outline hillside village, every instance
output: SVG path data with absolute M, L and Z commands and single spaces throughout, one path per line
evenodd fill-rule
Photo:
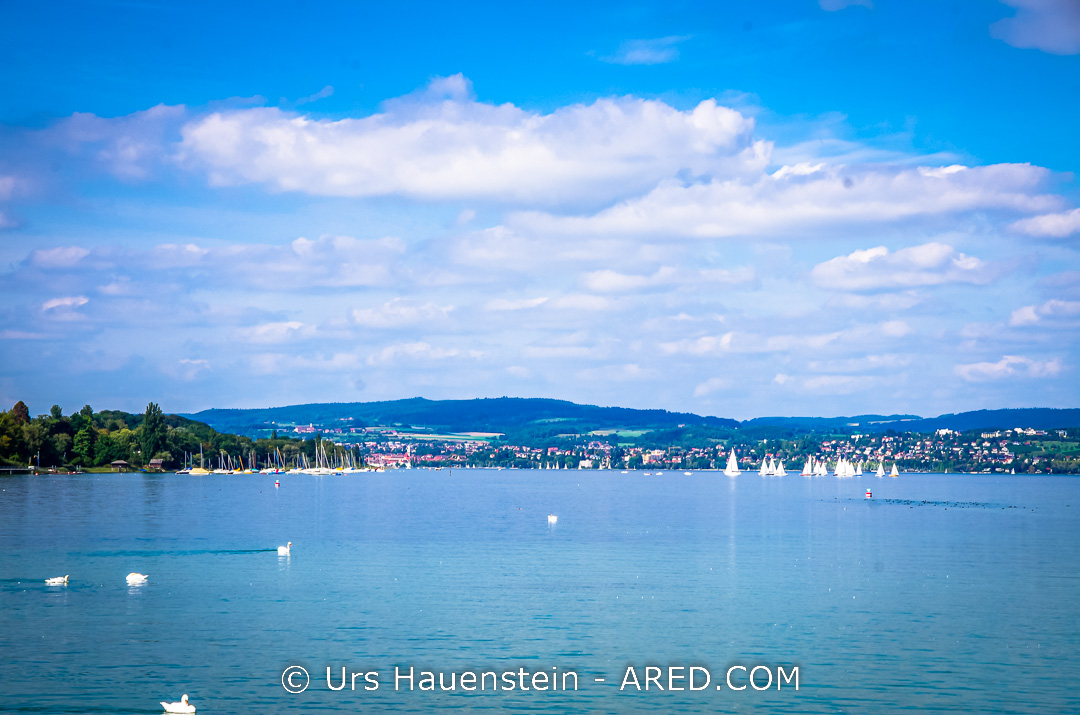
M 880 463 L 908 472 L 1041 473 L 1080 473 L 1080 429 L 1042 430 L 1020 427 L 1006 430 L 964 432 L 942 429 L 930 434 L 859 434 L 829 439 L 814 438 L 745 440 L 738 437 L 708 446 L 669 446 L 658 448 L 629 445 L 612 438 L 596 438 L 552 446 L 507 445 L 485 438 L 429 439 L 391 430 L 332 431 L 324 435 L 341 447 L 358 449 L 366 464 L 377 467 L 430 466 L 544 468 L 571 469 L 722 469 L 729 450 L 734 449 L 743 470 L 757 469 L 763 460 L 784 460 L 788 471 L 798 471 L 809 456 L 832 465 L 840 459 L 874 468 Z M 312 425 L 296 429 L 309 434 L 317 431 Z

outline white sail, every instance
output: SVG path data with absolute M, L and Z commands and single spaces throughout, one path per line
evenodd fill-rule
M 759 470 L 759 476 L 768 476 L 769 472 L 767 461 L 764 457 Z
M 894 462 L 892 469 L 889 475 L 891 477 L 897 477 L 899 476 L 899 472 L 896 463 Z
M 879 465 L 876 471 L 876 477 L 885 477 L 885 472 L 883 466 L 883 461 L 879 461 Z
M 813 457 L 808 457 L 804 465 L 803 469 L 801 473 L 802 476 L 813 476 Z
M 855 469 L 855 476 L 859 477 L 863 476 L 862 461 L 859 461 Z
M 738 466 L 738 462 L 733 448 L 732 448 L 724 473 L 728 476 L 736 476 L 741 473 Z
M 784 468 L 782 458 L 778 463 L 775 471 L 773 476 L 781 477 L 785 476 L 786 472 Z

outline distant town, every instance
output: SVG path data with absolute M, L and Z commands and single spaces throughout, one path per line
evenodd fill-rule
M 307 425 L 290 427 L 295 435 L 320 436 L 344 450 L 357 450 L 367 465 L 384 468 L 403 467 L 496 467 L 578 469 L 723 469 L 730 450 L 734 449 L 742 470 L 757 470 L 764 461 L 783 461 L 788 472 L 798 472 L 809 457 L 832 465 L 841 459 L 870 468 L 895 464 L 904 472 L 1036 473 L 1080 473 L 1080 428 L 1045 430 L 1023 427 L 990 431 L 959 432 L 945 428 L 932 433 L 858 434 L 830 439 L 813 438 L 744 440 L 737 437 L 717 444 L 697 446 L 670 445 L 659 449 L 622 444 L 616 435 L 573 441 L 561 446 L 537 446 L 502 444 L 495 433 L 425 439 L 422 435 L 383 428 L 359 428 Z

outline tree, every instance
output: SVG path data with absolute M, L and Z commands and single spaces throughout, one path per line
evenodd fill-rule
M 24 402 L 20 400 L 21 401 L 16 402 L 11 411 L 16 423 L 21 424 L 28 422 L 30 417 L 28 408 Z
M 157 452 L 164 448 L 167 430 L 161 409 L 157 404 L 150 402 L 147 407 L 141 429 L 140 443 L 144 460 L 148 460 Z
M 50 408 L 50 416 L 55 420 L 59 420 L 63 418 L 63 413 L 61 407 L 55 404 Z
M 88 466 L 93 465 L 95 433 L 87 424 L 75 435 L 73 448 L 75 453 L 80 459 L 82 464 Z

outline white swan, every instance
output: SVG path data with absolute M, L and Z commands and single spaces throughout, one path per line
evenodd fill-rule
M 549 525 L 553 525 L 557 523 L 558 520 L 558 516 L 554 514 L 549 514 L 547 518 L 547 521 Z
M 169 703 L 162 701 L 159 702 L 167 713 L 196 713 L 196 708 L 188 702 L 188 694 L 183 694 L 181 699 L 179 702 Z
M 137 572 L 132 572 L 127 575 L 126 580 L 128 584 L 141 584 L 147 582 L 148 576 Z
M 45 583 L 49 585 L 68 585 L 69 575 L 62 576 L 64 577 L 59 577 L 49 578 L 45 580 Z
M 286 556 L 290 555 L 291 545 L 292 547 L 292 542 L 290 541 L 284 546 L 277 546 L 277 552 L 279 556 Z

